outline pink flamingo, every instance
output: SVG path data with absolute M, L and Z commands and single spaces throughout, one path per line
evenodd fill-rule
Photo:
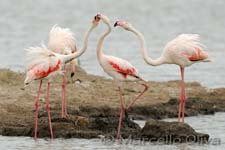
M 178 116 L 178 122 L 180 122 L 180 117 L 182 112 L 182 122 L 184 122 L 184 113 L 186 98 L 185 93 L 184 72 L 184 68 L 189 66 L 197 62 L 207 62 L 212 61 L 208 59 L 208 54 L 207 52 L 203 50 L 204 45 L 200 42 L 199 37 L 199 35 L 195 34 L 182 34 L 177 37 L 166 45 L 162 54 L 158 59 L 154 60 L 149 56 L 146 47 L 144 36 L 129 23 L 124 21 L 118 21 L 113 25 L 115 26 L 119 26 L 126 30 L 133 32 L 138 38 L 141 44 L 141 50 L 143 57 L 146 62 L 147 63 L 153 66 L 157 66 L 163 64 L 175 64 L 179 66 L 180 68 L 182 81 L 181 82 L 181 92 L 179 105 Z
M 101 14 L 97 14 L 96 17 L 97 19 L 101 20 L 107 25 L 108 29 L 108 30 L 101 35 L 98 42 L 97 47 L 97 57 L 100 64 L 104 71 L 115 80 L 118 84 L 118 88 L 120 100 L 120 116 L 118 125 L 117 138 L 120 143 L 121 136 L 120 132 L 121 128 L 121 124 L 124 111 L 124 109 L 129 110 L 133 105 L 144 93 L 148 88 L 149 87 L 145 84 L 141 84 L 145 87 L 143 91 L 135 98 L 130 102 L 126 108 L 124 108 L 124 104 L 123 102 L 121 86 L 120 81 L 134 81 L 132 82 L 139 81 L 144 81 L 139 75 L 137 69 L 127 61 L 123 59 L 116 57 L 108 55 L 103 54 L 102 49 L 103 41 L 106 36 L 111 32 L 111 29 L 110 22 L 107 16 Z
M 36 110 L 35 127 L 34 139 L 36 140 L 37 139 L 38 119 L 38 101 L 42 84 L 42 81 L 45 77 L 48 81 L 48 85 L 46 103 L 46 108 L 48 115 L 48 119 L 51 137 L 52 138 L 53 138 L 53 134 L 51 120 L 50 114 L 49 97 L 50 86 L 51 78 L 54 75 L 58 73 L 63 74 L 62 68 L 66 65 L 65 64 L 82 55 L 86 49 L 85 47 L 78 51 L 71 54 L 65 55 L 59 54 L 47 49 L 44 45 L 43 47 L 31 47 L 27 49 L 27 61 L 28 63 L 26 71 L 26 77 L 24 82 L 26 86 L 35 80 L 40 80 L 40 84 L 38 90 L 35 103 Z M 94 20 L 93 20 L 91 25 L 87 32 L 85 34 L 84 41 L 84 45 L 88 46 L 87 45 L 88 41 L 88 38 L 92 30 L 97 26 L 98 22 Z
M 75 39 L 72 32 L 67 28 L 62 28 L 56 25 L 54 25 L 50 31 L 49 33 L 48 44 L 48 49 L 52 50 L 53 52 L 65 55 L 71 54 L 77 51 L 76 45 L 75 43 Z M 61 113 L 63 118 L 66 118 L 67 114 L 66 99 L 66 65 L 64 65 L 63 68 L 64 72 L 63 74 L 62 93 L 62 113 Z M 70 60 L 71 70 L 71 78 L 74 76 L 75 72 L 75 59 L 71 61 Z M 84 50 L 88 47 L 84 45 L 83 48 Z

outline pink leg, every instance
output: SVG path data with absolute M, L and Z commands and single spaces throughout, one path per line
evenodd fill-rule
M 182 114 L 183 102 L 183 95 L 182 84 L 182 80 L 181 83 L 181 88 L 180 99 L 179 104 L 178 117 L 178 122 L 180 122 L 181 112 Z
M 184 118 L 185 112 L 184 114 L 185 108 L 186 97 L 185 94 L 185 88 L 184 75 L 184 68 L 181 68 L 182 84 L 181 82 L 182 86 L 181 85 L 182 90 L 182 121 L 184 124 Z
M 66 118 L 65 109 L 65 100 L 66 96 L 65 91 L 66 93 L 65 89 L 66 91 L 66 68 L 64 65 L 64 73 L 63 77 L 62 90 L 62 118 Z
M 47 95 L 46 104 L 46 108 L 48 115 L 49 128 L 50 128 L 51 139 L 53 139 L 53 135 L 52 126 L 50 112 L 49 99 L 50 83 L 51 82 L 48 82 L 48 86 Z
M 179 105 L 178 118 L 178 122 L 180 122 L 180 117 L 182 112 L 182 122 L 184 122 L 184 114 L 185 100 L 186 99 L 185 96 L 185 90 L 184 75 L 184 68 L 182 67 L 180 68 L 181 72 L 181 79 L 182 77 L 181 84 L 181 92 Z
M 180 122 L 180 117 L 182 105 L 182 99 L 180 98 L 179 106 L 177 107 L 179 107 L 178 110 L 178 122 Z
M 127 110 L 129 110 L 131 106 L 133 106 L 134 103 L 147 91 L 148 87 L 146 84 L 142 84 L 145 88 L 144 89 L 135 99 L 131 101 L 131 102 L 126 109 Z
M 124 111 L 123 100 L 122 96 L 122 92 L 120 86 L 117 88 L 119 89 L 120 103 L 120 116 L 119 120 L 118 127 L 117 135 L 118 143 L 121 143 L 121 132 L 120 134 L 122 120 Z
M 36 111 L 35 120 L 35 130 L 34 139 L 37 140 L 37 136 L 38 122 L 38 102 L 41 88 L 42 84 L 42 80 L 40 80 L 40 83 L 38 91 L 35 102 Z
M 64 83 L 64 113 L 66 117 L 68 116 L 67 111 L 67 107 L 66 94 L 66 85 L 67 83 L 66 76 L 65 74 Z

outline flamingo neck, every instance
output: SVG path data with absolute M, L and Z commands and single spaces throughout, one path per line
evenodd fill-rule
M 148 54 L 145 41 L 144 36 L 140 32 L 133 28 L 130 30 L 130 31 L 134 33 L 138 38 L 141 44 L 141 51 L 144 59 L 146 63 L 147 63 L 153 66 L 157 66 L 165 63 L 165 62 L 162 56 L 158 57 L 160 58 L 155 59 L 155 60 L 151 58 Z
M 65 55 L 61 57 L 63 57 L 62 59 L 63 63 L 67 63 L 76 58 L 80 56 L 86 51 L 88 43 L 88 39 L 92 30 L 96 27 L 92 25 L 86 32 L 84 36 L 83 47 L 79 50 L 78 51 L 73 53 L 69 55 Z
M 99 63 L 101 59 L 103 54 L 102 49 L 102 47 L 104 39 L 111 31 L 112 30 L 109 22 L 104 22 L 107 26 L 108 27 L 107 31 L 106 31 L 103 33 L 101 35 L 98 41 L 97 48 L 97 57 L 99 61 Z

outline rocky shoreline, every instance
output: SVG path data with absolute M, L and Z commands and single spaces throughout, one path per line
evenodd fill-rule
M 117 128 L 119 112 L 119 101 L 116 87 L 112 80 L 101 77 L 88 74 L 81 68 L 77 67 L 75 79 L 71 80 L 68 76 L 67 89 L 67 93 L 68 111 L 69 115 L 68 119 L 61 118 L 61 87 L 62 77 L 58 76 L 53 79 L 50 98 L 51 111 L 54 134 L 54 138 L 99 138 L 101 135 L 105 137 L 110 136 L 115 137 Z M 158 119 L 171 118 L 177 117 L 177 111 L 180 81 L 158 82 L 150 82 L 148 84 L 150 88 L 129 112 L 129 118 L 124 120 L 122 126 L 122 137 L 127 139 L 130 135 L 134 138 L 154 138 L 156 139 L 164 137 L 169 134 L 173 139 L 190 135 L 206 140 L 210 137 L 206 134 L 196 133 L 191 127 L 186 124 L 174 122 L 168 123 L 161 121 L 157 121 Z M 35 111 L 34 102 L 38 85 L 37 81 L 25 89 L 23 88 L 24 73 L 18 73 L 5 69 L 1 69 L 0 72 L 0 124 L 0 134 L 8 136 L 33 136 L 34 126 L 34 117 Z M 220 111 L 225 111 L 225 88 L 211 89 L 203 87 L 197 82 L 186 83 L 187 100 L 185 116 L 193 116 L 201 114 L 213 114 Z M 45 106 L 46 84 L 42 90 L 40 100 L 38 137 L 50 137 Z M 123 88 L 123 95 L 126 102 L 140 92 L 142 87 L 134 83 L 124 83 Z M 144 128 L 140 128 L 132 119 L 149 120 L 146 124 Z M 172 125 L 176 130 L 170 130 Z M 149 130 L 155 128 L 159 130 L 155 130 Z

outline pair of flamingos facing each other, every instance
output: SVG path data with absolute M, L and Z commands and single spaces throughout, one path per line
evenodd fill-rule
M 104 71 L 114 79 L 118 84 L 118 88 L 120 99 L 120 116 L 118 125 L 117 138 L 119 141 L 121 138 L 120 130 L 121 128 L 121 124 L 124 112 L 129 110 L 133 105 L 144 93 L 148 88 L 148 87 L 138 73 L 137 69 L 126 60 L 112 56 L 103 54 L 102 47 L 104 38 L 112 31 L 109 18 L 102 14 L 97 14 L 94 18 L 91 25 L 85 34 L 83 46 L 80 50 L 76 50 L 75 39 L 69 29 L 63 29 L 54 25 L 49 34 L 48 48 L 44 46 L 40 47 L 31 47 L 27 49 L 27 56 L 28 65 L 26 71 L 25 85 L 26 85 L 35 80 L 40 80 L 40 84 L 39 86 L 35 104 L 36 108 L 35 129 L 34 138 L 37 139 L 38 117 L 38 101 L 42 84 L 42 80 L 47 77 L 48 81 L 48 86 L 47 91 L 46 106 L 51 137 L 53 139 L 53 134 L 51 122 L 49 102 L 49 96 L 51 76 L 58 73 L 63 75 L 62 94 L 62 117 L 67 117 L 65 93 L 66 79 L 65 73 L 66 63 L 71 63 L 71 77 L 74 75 L 75 67 L 74 59 L 82 55 L 87 48 L 89 35 L 94 28 L 99 24 L 100 20 L 108 26 L 107 31 L 101 34 L 97 46 L 97 57 L 100 64 Z M 209 62 L 208 53 L 203 50 L 204 45 L 200 43 L 199 36 L 195 34 L 182 34 L 177 37 L 166 45 L 162 54 L 157 60 L 153 60 L 148 54 L 145 42 L 143 35 L 129 23 L 124 21 L 116 21 L 113 27 L 119 26 L 126 30 L 134 33 L 138 38 L 141 44 L 141 52 L 145 61 L 152 66 L 157 66 L 163 64 L 175 64 L 180 66 L 181 74 L 181 91 L 180 100 L 178 108 L 178 122 L 180 122 L 180 118 L 182 114 L 182 122 L 184 122 L 185 94 L 184 72 L 184 68 L 198 62 Z M 139 83 L 144 86 L 144 90 L 128 104 L 125 109 L 122 96 L 121 83 L 120 81 L 143 81 Z

